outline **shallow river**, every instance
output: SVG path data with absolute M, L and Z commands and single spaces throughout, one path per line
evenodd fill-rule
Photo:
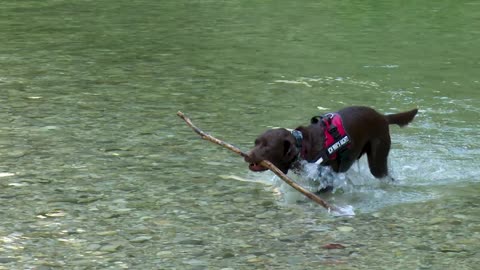
M 480 121 L 480 4 L 475 1 L 323 1 L 183 1 L 125 1 L 3 0 L 0 9 L 0 269 L 474 269 L 479 269 L 480 261 Z M 310 117 L 350 105 L 368 105 L 383 113 L 393 113 L 419 107 L 419 113 L 412 124 L 405 128 L 391 127 L 393 146 L 388 160 L 395 183 L 376 180 L 370 175 L 363 159 L 346 174 L 336 176 L 341 185 L 334 193 L 321 195 L 336 206 L 352 206 L 355 216 L 336 217 L 281 183 L 271 172 L 250 173 L 245 162 L 233 153 L 200 139 L 175 115 L 178 110 L 185 112 L 202 129 L 247 151 L 257 135 L 269 127 L 293 127 L 308 123 Z M 308 187 L 312 182 L 293 175 L 294 179 Z

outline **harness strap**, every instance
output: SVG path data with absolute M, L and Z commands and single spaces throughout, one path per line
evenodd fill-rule
M 295 138 L 296 142 L 296 147 L 300 149 L 302 146 L 303 137 L 302 133 L 298 130 L 292 130 L 291 133 Z
M 321 116 L 316 116 L 311 118 L 311 124 L 321 124 L 324 131 L 324 138 L 322 150 L 319 154 L 314 164 L 325 165 L 329 160 L 342 159 L 345 157 L 346 152 L 350 146 L 350 139 L 343 126 L 340 116 L 335 113 L 329 113 Z M 301 150 L 302 148 L 303 134 L 298 130 L 292 130 L 291 133 L 295 138 L 295 144 L 297 148 Z M 298 156 L 302 156 L 302 151 L 300 151 Z
M 311 119 L 311 123 L 314 124 L 318 123 L 321 124 L 324 130 L 324 142 L 323 149 L 319 155 L 319 159 L 315 163 L 323 165 L 327 163 L 330 160 L 340 159 L 344 158 L 346 149 L 347 151 L 350 144 L 350 140 L 343 127 L 340 116 L 335 113 L 329 113 L 322 116 L 316 116 Z M 337 116 L 338 118 L 334 120 Z M 339 130 L 341 127 L 341 131 Z

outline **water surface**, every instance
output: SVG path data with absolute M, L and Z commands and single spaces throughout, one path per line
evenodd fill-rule
M 479 79 L 480 6 L 475 1 L 405 2 L 303 1 L 157 1 L 6 1 L 0 7 L 0 213 L 0 269 L 397 269 L 476 269 L 480 263 L 479 140 Z M 307 123 L 311 116 L 350 105 L 367 105 L 387 114 L 419 107 L 420 113 L 408 128 L 393 127 L 390 166 L 397 183 L 391 184 L 372 179 L 363 160 L 347 174 L 344 188 L 324 197 L 336 205 L 352 205 L 355 217 L 335 217 L 282 184 L 269 172 L 258 174 L 247 171 L 247 165 L 233 153 L 201 140 L 174 114 L 181 109 L 204 130 L 247 151 L 256 136 L 269 127 L 294 127 Z M 328 249 L 332 243 L 339 244 L 346 248 Z M 310 183 L 296 177 L 304 186 Z

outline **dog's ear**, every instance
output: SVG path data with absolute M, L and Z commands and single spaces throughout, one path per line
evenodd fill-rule
M 291 140 L 287 139 L 285 139 L 284 142 L 284 156 L 288 158 L 288 160 L 290 160 L 294 158 L 297 154 L 298 151 L 296 146 L 295 145 Z
M 321 121 L 322 120 L 322 116 L 316 116 L 312 117 L 310 122 L 311 124 L 315 124 Z

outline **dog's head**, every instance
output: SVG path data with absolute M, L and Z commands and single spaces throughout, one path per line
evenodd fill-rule
M 272 129 L 268 130 L 256 138 L 254 148 L 248 153 L 248 157 L 245 157 L 245 161 L 249 163 L 249 169 L 253 171 L 264 171 L 268 169 L 258 164 L 263 160 L 268 160 L 283 172 L 287 173 L 293 162 L 295 161 L 299 151 L 295 144 L 295 137 L 288 130 L 281 128 L 277 129 Z

